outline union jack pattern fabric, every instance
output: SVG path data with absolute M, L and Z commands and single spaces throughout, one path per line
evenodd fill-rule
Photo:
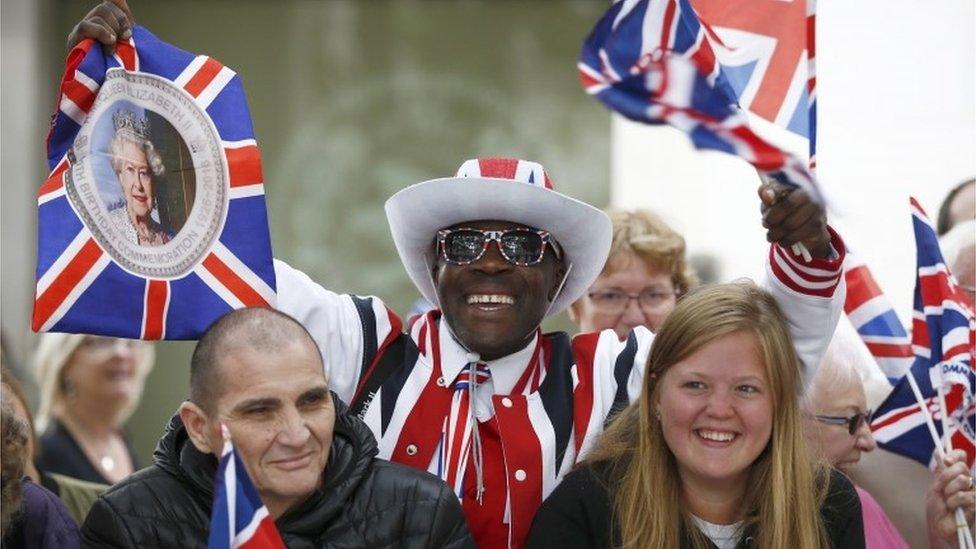
M 873 277 L 868 267 L 858 255 L 849 251 L 844 262 L 844 273 L 847 284 L 847 294 L 844 307 L 847 316 L 881 369 L 894 385 L 910 368 L 914 360 L 910 338 L 890 302 Z
M 230 439 L 226 438 L 215 479 L 215 495 L 208 541 L 208 549 L 285 549 L 285 545 L 268 510 L 261 500 L 240 458 L 237 454 Z
M 485 363 L 491 373 L 479 375 L 483 388 L 468 394 L 468 405 L 488 412 L 488 417 L 477 416 L 484 450 L 484 502 L 478 502 L 472 463 L 458 460 L 452 488 L 458 490 L 471 530 L 480 547 L 521 546 L 539 505 L 597 440 L 609 416 L 635 399 L 640 394 L 643 368 L 653 335 L 640 327 L 623 342 L 611 330 L 568 338 L 565 334 L 540 334 L 524 350 Z M 332 387 L 342 399 L 365 402 L 362 417 L 378 440 L 379 456 L 444 477 L 451 466 L 445 444 L 458 444 L 445 438 L 443 424 L 457 425 L 465 414 L 453 411 L 459 385 L 470 378 L 471 355 L 458 343 L 438 309 L 424 314 L 411 323 L 407 333 L 401 333 L 402 322 L 377 298 L 334 294 L 281 261 L 276 261 L 280 309 L 302 322 L 319 345 Z M 789 321 L 795 345 L 809 379 L 832 334 L 832 329 L 842 311 L 842 300 L 833 297 L 843 290 L 842 264 L 845 247 L 835 233 L 832 245 L 839 255 L 833 260 L 816 259 L 806 262 L 772 245 L 764 285 L 776 298 Z M 362 387 L 395 341 L 403 344 L 402 362 L 373 393 L 362 394 Z
M 702 23 L 724 73 L 741 107 L 773 123 L 808 139 L 811 166 L 815 165 L 816 131 L 815 0 L 692 0 L 692 4 Z
M 539 163 L 511 158 L 492 157 L 467 160 L 458 169 L 455 177 L 473 177 L 496 178 L 509 180 L 541 186 L 551 190 L 554 189 L 553 184 L 543 166 Z
M 33 330 L 86 333 L 145 339 L 196 339 L 216 318 L 237 307 L 274 305 L 276 296 L 260 154 L 255 138 L 241 80 L 234 71 L 208 56 L 191 54 L 161 41 L 144 28 L 136 25 L 131 39 L 119 42 L 115 54 L 107 55 L 89 39 L 70 51 L 47 141 L 49 176 L 38 190 L 38 251 Z M 117 238 L 105 210 L 127 223 L 125 190 L 119 172 L 104 171 L 107 145 L 97 154 L 96 139 L 114 127 L 114 131 L 147 138 L 164 160 L 165 179 L 152 183 L 152 225 L 161 226 L 162 192 L 170 193 L 174 211 L 183 212 L 182 230 L 174 224 L 161 247 L 151 248 L 137 241 L 134 246 Z M 153 261 L 180 260 L 179 266 L 163 269 Z M 211 138 L 207 140 L 190 139 L 187 128 Z M 92 155 L 82 158 L 82 153 L 90 144 Z M 171 141 L 160 142 L 157 135 L 170 136 Z M 119 200 L 112 211 L 109 198 Z M 149 121 L 155 132 L 149 140 Z
M 917 251 L 917 273 L 912 331 L 912 346 L 916 358 L 910 370 L 879 408 L 871 427 L 875 437 L 881 446 L 930 466 L 934 466 L 934 444 L 927 428 L 923 411 L 910 386 L 907 376 L 913 376 L 940 435 L 956 449 L 965 450 L 970 468 L 976 458 L 976 405 L 973 400 L 976 383 L 973 367 L 976 348 L 976 323 L 973 312 L 967 304 L 967 298 L 953 277 L 943 259 L 934 228 L 914 197 L 911 204 Z M 940 385 L 944 394 L 946 410 L 942 410 L 939 393 Z M 944 414 L 949 432 L 944 433 L 941 420 Z
M 440 452 L 437 475 L 452 488 L 459 498 L 463 495 L 462 484 L 473 446 L 472 429 L 475 420 L 471 403 L 472 392 L 490 379 L 490 371 L 484 363 L 468 363 L 460 372 L 456 381 L 449 415 L 445 417 L 441 431 Z M 472 377 L 472 366 L 474 366 L 474 374 Z
M 578 65 L 580 79 L 586 92 L 595 96 L 609 108 L 632 120 L 649 124 L 669 124 L 687 133 L 697 148 L 717 150 L 742 157 L 771 178 L 785 185 L 806 189 L 818 202 L 823 200 L 816 181 L 804 162 L 762 139 L 749 128 L 747 116 L 737 104 L 739 97 L 725 68 L 718 62 L 712 42 L 717 36 L 705 26 L 688 0 L 622 0 L 615 3 L 593 29 L 584 44 Z M 805 36 L 805 26 L 800 29 L 789 29 L 782 32 L 801 32 Z

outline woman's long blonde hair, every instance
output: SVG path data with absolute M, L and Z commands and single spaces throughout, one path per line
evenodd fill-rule
M 675 456 L 667 445 L 655 412 L 661 378 L 674 365 L 720 337 L 737 332 L 751 333 L 756 338 L 770 388 L 773 414 L 770 441 L 753 464 L 742 511 L 743 530 L 755 525 L 752 546 L 767 549 L 813 549 L 825 546 L 826 536 L 819 511 L 826 494 L 828 476 L 822 466 L 811 458 L 804 441 L 798 395 L 801 385 L 800 365 L 782 315 L 772 297 L 749 281 L 699 287 L 678 303 L 654 339 L 644 376 L 644 387 L 638 402 L 630 406 L 608 427 L 596 449 L 587 457 L 585 462 L 609 466 L 614 515 L 622 547 L 679 547 L 686 536 L 697 549 L 707 547 L 707 540 L 694 524 L 682 501 L 682 489 Z

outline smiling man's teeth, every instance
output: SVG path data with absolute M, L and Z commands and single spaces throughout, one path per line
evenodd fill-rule
M 735 433 L 730 432 L 726 432 L 705 430 L 698 430 L 698 434 L 703 438 L 714 441 L 721 442 L 727 442 L 732 440 L 736 437 Z
M 467 301 L 468 304 L 507 304 L 511 305 L 514 304 L 514 299 L 510 296 L 506 295 L 488 294 L 481 294 L 477 295 L 472 295 L 468 296 Z

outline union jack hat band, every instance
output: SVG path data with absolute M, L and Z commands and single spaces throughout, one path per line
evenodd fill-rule
M 468 221 L 491 220 L 506 221 L 548 231 L 561 247 L 571 268 L 562 290 L 549 309 L 547 317 L 557 314 L 581 297 L 601 272 L 608 256 L 612 238 L 612 224 L 607 215 L 595 207 L 557 192 L 543 167 L 539 163 L 507 158 L 482 158 L 464 161 L 455 177 L 434 179 L 412 185 L 398 192 L 386 202 L 385 209 L 396 248 L 411 279 L 424 297 L 435 305 L 439 303 L 429 269 L 434 260 L 432 244 L 438 230 Z

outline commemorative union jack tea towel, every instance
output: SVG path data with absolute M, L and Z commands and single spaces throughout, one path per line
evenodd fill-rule
M 234 308 L 275 305 L 275 285 L 260 158 L 241 81 L 234 71 L 208 56 L 190 54 L 161 41 L 144 28 L 136 26 L 132 37 L 110 55 L 88 39 L 70 51 L 47 143 L 49 175 L 38 191 L 38 249 L 35 298 L 32 324 L 33 330 L 85 333 L 147 339 L 194 339 L 215 319 Z

